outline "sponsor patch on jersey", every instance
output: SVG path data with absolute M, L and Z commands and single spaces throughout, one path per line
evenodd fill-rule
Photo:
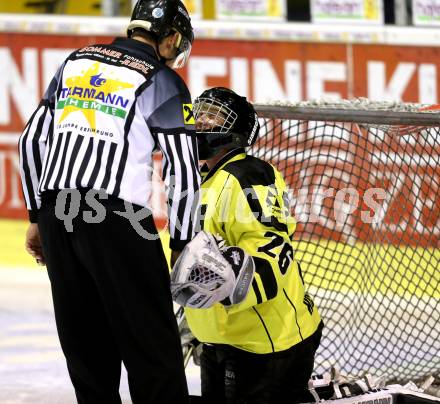
M 120 81 L 115 78 L 106 77 L 101 71 L 101 64 L 97 61 L 86 71 L 81 72 L 81 75 L 66 78 L 66 86 L 61 89 L 60 93 L 60 97 L 56 107 L 58 110 L 62 110 L 61 116 L 58 123 L 62 123 L 71 113 L 78 111 L 82 113 L 87 120 L 91 129 L 96 129 L 96 115 L 98 112 L 110 115 L 116 118 L 125 119 L 130 101 L 118 92 L 133 88 L 133 84 Z
M 191 104 L 183 104 L 183 111 L 184 121 L 185 125 L 193 125 L 195 124 L 195 120 L 193 110 L 193 105 Z

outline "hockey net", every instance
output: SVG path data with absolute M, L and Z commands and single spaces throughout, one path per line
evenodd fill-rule
M 283 173 L 289 190 L 287 197 L 291 211 L 298 223 L 294 238 L 295 258 L 301 262 L 308 291 L 313 295 L 325 323 L 324 335 L 317 354 L 315 372 L 324 372 L 334 365 L 346 374 L 356 376 L 367 372 L 397 382 L 420 379 L 432 375 L 438 380 L 440 372 L 440 114 L 437 108 L 404 103 L 373 103 L 363 99 L 351 101 L 302 103 L 295 105 L 256 105 L 262 124 L 260 139 L 252 151 L 254 155 L 272 163 Z

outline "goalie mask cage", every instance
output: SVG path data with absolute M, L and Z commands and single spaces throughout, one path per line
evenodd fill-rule
M 332 104 L 306 103 L 295 105 L 256 105 L 262 126 L 259 138 L 251 153 L 273 164 L 283 173 L 289 190 L 287 200 L 297 223 L 294 239 L 295 258 L 301 263 L 307 289 L 314 298 L 325 324 L 325 329 L 316 359 L 315 372 L 322 373 L 334 366 L 347 375 L 358 376 L 366 372 L 389 381 L 401 382 L 419 380 L 429 375 L 440 378 L 440 117 L 435 108 L 425 108 L 412 104 L 373 103 L 366 100 L 337 101 Z

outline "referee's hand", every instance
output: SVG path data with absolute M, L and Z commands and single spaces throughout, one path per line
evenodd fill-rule
M 40 236 L 39 232 L 38 225 L 34 223 L 31 223 L 27 231 L 26 236 L 26 240 L 25 245 L 27 252 L 35 258 L 37 264 L 42 265 L 46 264 L 43 253 Z

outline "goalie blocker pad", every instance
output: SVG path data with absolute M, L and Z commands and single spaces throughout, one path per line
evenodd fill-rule
M 252 283 L 255 270 L 255 265 L 253 259 L 239 247 L 223 247 L 225 241 L 202 230 L 186 247 L 185 247 L 175 264 L 171 273 L 171 289 L 173 300 L 182 306 L 194 308 L 208 308 L 219 302 L 228 305 L 239 303 L 245 299 Z
M 235 246 L 231 247 L 225 247 L 222 252 L 223 255 L 230 264 L 236 279 L 234 288 L 231 295 L 225 298 L 221 303 L 227 306 L 242 302 L 246 297 L 253 279 L 255 270 L 255 266 L 253 258 L 244 252 L 244 250 L 238 247 Z

